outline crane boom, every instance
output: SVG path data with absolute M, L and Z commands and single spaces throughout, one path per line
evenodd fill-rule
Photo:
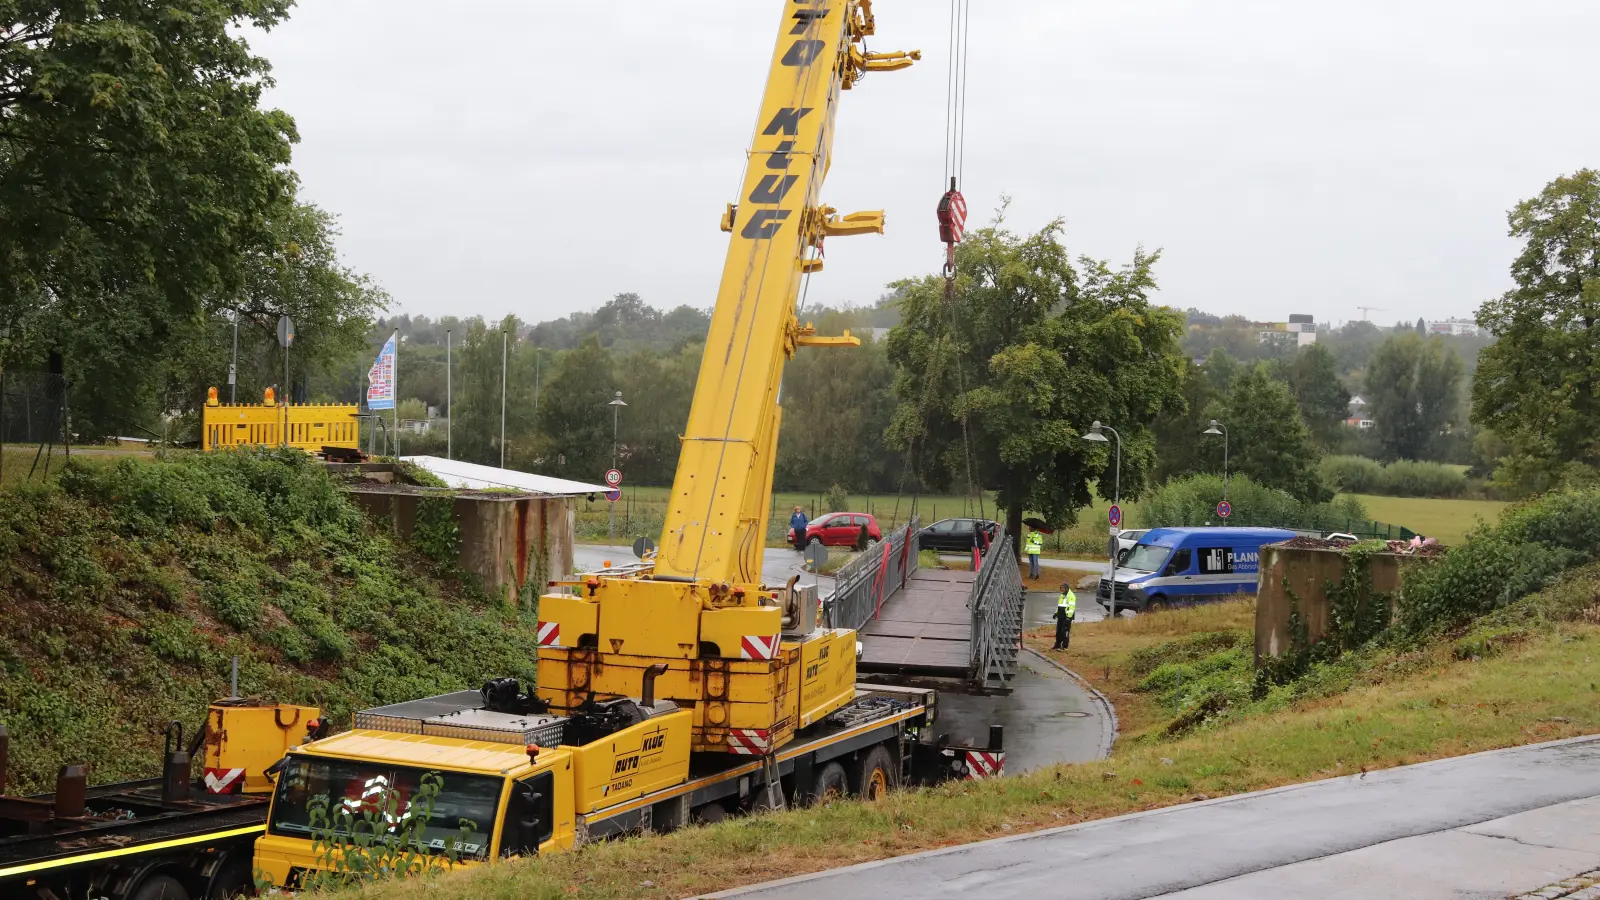
M 869 68 L 897 68 L 912 63 L 909 54 L 871 55 L 857 46 L 874 29 L 870 3 L 796 0 L 785 5 L 739 200 L 724 217 L 723 227 L 732 233 L 661 539 L 655 570 L 661 575 L 752 583 L 760 579 L 780 418 L 779 393 L 784 363 L 811 337 L 796 319 L 795 304 L 802 275 L 821 266 L 807 255 L 830 234 L 882 232 L 882 212 L 839 218 L 818 199 L 829 166 L 839 97 Z
M 722 227 L 731 237 L 653 572 L 602 573 L 540 598 L 539 696 L 558 710 L 572 710 L 594 701 L 640 696 L 647 672 L 658 695 L 694 709 L 693 749 L 766 756 L 811 724 L 854 699 L 855 632 L 813 627 L 814 612 L 791 591 L 759 583 L 781 413 L 779 395 L 784 365 L 800 346 L 860 344 L 848 335 L 822 339 L 796 318 L 795 306 L 802 275 L 821 269 L 820 251 L 825 237 L 883 232 L 882 211 L 840 215 L 819 198 L 829 168 L 838 99 L 867 72 L 903 69 L 920 56 L 917 52 L 873 53 L 863 43 L 876 30 L 871 0 L 786 0 L 739 198 L 723 215 Z

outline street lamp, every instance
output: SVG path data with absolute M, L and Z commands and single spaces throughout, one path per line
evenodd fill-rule
M 613 408 L 613 431 L 612 468 L 616 470 L 618 461 L 617 450 L 617 443 L 620 409 L 628 405 L 622 398 L 622 393 L 619 389 L 614 395 L 614 399 L 607 404 Z M 610 502 L 608 512 L 608 545 L 613 539 L 615 502 Z
M 1082 440 L 1098 443 L 1109 443 L 1103 432 L 1109 431 L 1116 440 L 1114 479 L 1114 503 L 1120 505 L 1120 450 L 1121 446 L 1120 435 L 1114 428 L 1104 425 L 1097 420 L 1093 422 L 1088 433 L 1082 435 Z M 1109 588 L 1110 598 L 1109 617 L 1114 620 L 1116 615 L 1115 596 L 1116 587 L 1115 574 L 1118 546 L 1117 541 L 1113 540 L 1110 547 L 1109 574 Z
M 1202 435 L 1220 435 L 1224 437 L 1223 499 L 1227 500 L 1228 470 L 1228 433 L 1226 427 L 1213 418 L 1210 422 L 1210 427 L 1203 431 Z

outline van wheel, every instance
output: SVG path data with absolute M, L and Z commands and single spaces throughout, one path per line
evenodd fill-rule
M 1164 611 L 1170 609 L 1169 602 L 1165 596 L 1158 594 L 1149 598 L 1143 608 L 1148 611 Z
M 860 762 L 853 786 L 855 796 L 872 803 L 882 799 L 891 788 L 898 787 L 899 773 L 888 750 L 880 744 L 871 748 Z
M 130 900 L 190 900 L 190 896 L 183 884 L 176 879 L 165 875 L 156 875 L 143 882 L 140 886 L 131 896 Z
M 844 767 L 837 762 L 829 762 L 822 767 L 817 774 L 812 803 L 825 804 L 845 798 L 850 794 L 849 781 Z

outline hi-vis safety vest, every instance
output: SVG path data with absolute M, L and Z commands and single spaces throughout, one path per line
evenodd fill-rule
M 1058 600 L 1058 610 L 1062 610 L 1067 617 L 1075 617 L 1076 605 L 1077 601 L 1075 592 L 1068 590 L 1067 592 L 1059 595 Z
M 1025 544 L 1025 552 L 1029 555 L 1036 555 L 1041 553 L 1042 549 L 1042 536 L 1037 532 L 1031 532 L 1027 538 Z

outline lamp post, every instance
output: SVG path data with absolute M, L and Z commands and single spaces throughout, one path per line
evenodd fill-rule
M 1207 429 L 1202 432 L 1203 435 L 1220 435 L 1224 437 L 1224 452 L 1223 485 L 1222 499 L 1227 501 L 1228 473 L 1228 433 L 1226 427 L 1217 420 L 1213 419 Z
M 507 360 L 509 335 L 507 331 L 502 329 L 503 344 L 502 355 L 502 391 L 500 439 L 500 468 L 505 469 L 506 398 L 507 390 Z
M 613 429 L 612 468 L 616 470 L 618 461 L 617 450 L 617 443 L 620 409 L 628 405 L 622 398 L 622 392 L 618 390 L 608 405 L 613 408 Z M 615 502 L 608 502 L 608 545 L 613 539 Z
M 1098 443 L 1109 443 L 1103 432 L 1108 431 L 1115 437 L 1114 502 L 1120 506 L 1120 434 L 1113 428 L 1094 420 L 1088 433 L 1081 436 L 1083 440 Z M 1117 550 L 1117 542 L 1113 540 L 1110 547 L 1110 558 L 1108 567 L 1110 600 L 1109 617 L 1114 620 L 1116 615 L 1115 597 L 1116 587 L 1115 575 Z

